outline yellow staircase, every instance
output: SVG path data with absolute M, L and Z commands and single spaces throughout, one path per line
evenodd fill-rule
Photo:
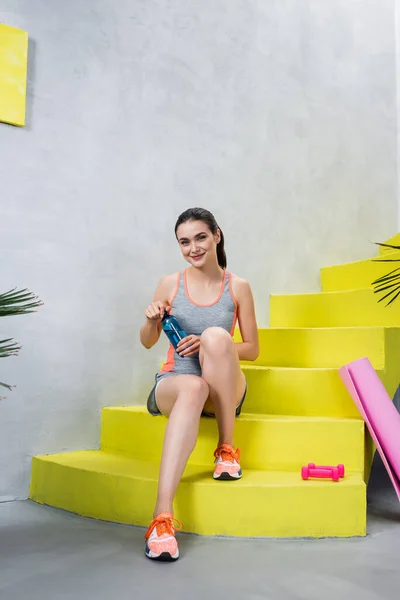
M 175 504 L 175 515 L 183 522 L 185 531 L 208 535 L 292 537 L 361 536 L 366 534 L 366 487 L 374 449 L 358 413 L 338 374 L 338 368 L 346 363 L 367 355 L 392 397 L 400 379 L 400 367 L 396 358 L 400 342 L 400 300 L 388 308 L 378 303 L 370 286 L 372 280 L 389 270 L 390 264 L 367 261 L 321 269 L 322 294 L 271 296 L 271 328 L 260 330 L 261 353 L 256 363 L 242 363 L 249 384 L 245 411 L 236 422 L 236 444 L 242 448 L 243 479 L 236 482 L 216 482 L 211 478 L 213 450 L 218 436 L 215 420 L 201 419 L 199 439 L 180 485 Z M 149 416 L 143 406 L 103 408 L 100 450 L 34 457 L 32 471 L 31 498 L 37 502 L 65 509 L 86 516 L 118 522 L 145 526 L 150 522 L 155 501 L 159 464 L 166 419 Z M 337 483 L 325 480 L 302 482 L 299 468 L 309 462 L 324 464 L 346 464 L 346 478 Z

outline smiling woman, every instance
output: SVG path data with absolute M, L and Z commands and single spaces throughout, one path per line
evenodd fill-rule
M 174 533 L 173 499 L 188 459 L 196 443 L 201 416 L 216 417 L 220 437 L 215 452 L 216 465 L 213 476 L 215 480 L 236 480 L 241 478 L 240 451 L 234 448 L 234 418 L 239 415 L 246 395 L 246 381 L 240 366 L 240 360 L 255 360 L 259 354 L 258 333 L 252 292 L 249 283 L 226 270 L 227 263 L 223 234 L 212 214 L 203 208 L 191 208 L 180 215 L 175 226 L 175 233 L 183 257 L 191 266 L 186 270 L 164 277 L 158 285 L 152 302 L 145 311 L 146 321 L 140 331 L 141 343 L 150 349 L 160 338 L 162 317 L 166 311 L 175 316 L 187 335 L 175 348 L 170 345 L 166 361 L 159 372 L 147 403 L 149 412 L 154 415 L 164 415 L 169 418 L 164 441 L 156 506 L 153 520 L 146 534 L 146 556 L 158 560 L 175 560 L 180 556 Z M 243 342 L 235 344 L 232 337 L 238 319 Z
M 206 254 L 207 250 L 204 246 L 207 240 L 213 237 L 216 244 L 216 251 L 218 264 L 222 269 L 226 269 L 227 265 L 227 261 L 224 246 L 224 237 L 222 231 L 218 226 L 214 216 L 209 211 L 199 208 L 193 208 L 186 211 L 180 215 L 175 226 L 175 234 L 181 246 L 183 256 L 191 255 L 195 259 L 199 259 Z M 189 223 L 196 224 L 197 226 L 185 230 L 188 232 L 191 230 L 195 240 L 198 244 L 192 251 L 189 246 L 191 240 L 183 235 L 182 237 L 178 237 L 178 230 L 182 224 L 190 225 Z M 189 252 L 182 250 L 189 247 Z M 206 225 L 204 232 L 197 229 L 203 229 Z M 199 249 L 196 253 L 196 247 Z

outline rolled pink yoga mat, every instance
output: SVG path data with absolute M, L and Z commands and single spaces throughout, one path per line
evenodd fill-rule
M 363 358 L 343 366 L 339 371 L 340 375 L 366 424 L 392 482 L 400 502 L 400 415 L 367 357 Z

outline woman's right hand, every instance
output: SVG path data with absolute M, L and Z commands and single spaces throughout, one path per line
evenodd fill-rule
M 145 315 L 147 320 L 151 322 L 159 322 L 162 320 L 165 310 L 170 313 L 170 307 L 167 303 L 160 301 L 155 301 L 148 306 L 145 311 Z

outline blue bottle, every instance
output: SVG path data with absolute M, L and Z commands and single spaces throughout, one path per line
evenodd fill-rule
M 188 336 L 187 335 L 175 317 L 171 315 L 170 316 L 166 310 L 161 323 L 162 328 L 169 339 L 176 351 L 178 343 L 184 338 Z

